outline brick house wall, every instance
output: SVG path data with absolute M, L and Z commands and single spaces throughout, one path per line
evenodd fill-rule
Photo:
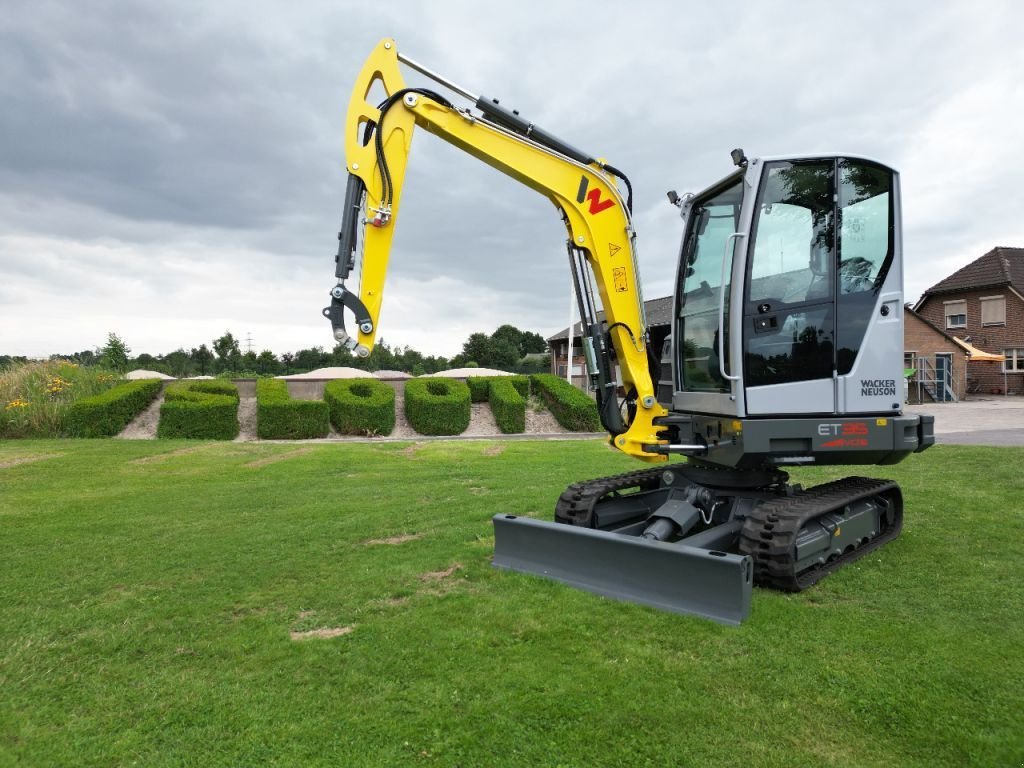
M 1024 351 L 1024 300 L 1010 285 L 956 291 L 926 296 L 916 310 L 919 315 L 947 333 L 965 339 L 969 336 L 971 344 L 987 352 L 1008 354 L 1011 358 L 1006 364 L 976 361 L 968 363 L 967 377 L 977 382 L 977 390 L 983 393 L 1004 393 L 1004 386 L 1007 393 L 1024 394 L 1024 367 L 1019 360 Z M 1001 295 L 1005 301 L 1005 322 L 1001 324 L 982 325 L 982 299 Z M 965 300 L 966 322 L 963 327 L 947 327 L 946 308 L 947 302 Z M 1012 350 L 1017 350 L 1017 361 L 1012 358 Z M 1004 383 L 1004 364 L 1007 369 Z
M 953 390 L 958 399 L 963 399 L 966 393 L 965 369 L 966 357 L 964 349 L 955 343 L 950 336 L 942 333 L 908 308 L 904 308 L 904 346 L 906 367 L 918 368 L 921 357 L 934 364 L 935 355 L 949 355 L 952 363 L 951 376 Z M 912 402 L 918 401 L 917 374 L 910 381 L 909 394 Z M 922 399 L 927 400 L 928 395 L 924 395 Z

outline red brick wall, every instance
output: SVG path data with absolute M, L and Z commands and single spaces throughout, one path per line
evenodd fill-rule
M 1024 348 L 1024 301 L 1007 287 L 973 290 L 928 297 L 918 310 L 919 314 L 947 332 L 962 339 L 966 336 L 971 336 L 971 344 L 986 352 L 1001 353 L 1008 348 Z M 1004 384 L 1003 367 L 1001 363 L 972 362 L 968 364 L 968 376 L 978 381 L 981 392 L 1003 391 Z M 1006 324 L 1001 326 L 982 326 L 980 297 L 1005 295 L 1006 313 Z M 965 328 L 945 329 L 945 301 L 966 300 L 967 323 Z M 1007 373 L 1005 387 L 1016 394 L 1024 394 L 1024 372 Z
M 915 352 L 918 357 L 928 358 L 932 363 L 936 354 L 952 354 L 952 371 L 953 389 L 958 398 L 963 398 L 966 389 L 964 373 L 965 355 L 963 349 L 909 311 L 904 312 L 904 352 Z M 911 383 L 911 398 L 916 399 L 916 387 Z

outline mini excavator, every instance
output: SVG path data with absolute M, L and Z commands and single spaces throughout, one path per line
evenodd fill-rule
M 789 482 L 787 468 L 809 465 L 891 465 L 934 444 L 932 417 L 902 414 L 903 279 L 899 175 L 881 162 L 846 153 L 749 159 L 742 150 L 732 150 L 732 172 L 697 194 L 667 194 L 683 221 L 669 337 L 653 350 L 640 290 L 629 178 L 602 158 L 576 148 L 493 99 L 473 94 L 399 52 L 394 41 L 386 38 L 372 51 L 359 76 L 348 107 L 345 143 L 348 176 L 331 304 L 323 310 L 338 342 L 360 357 L 369 354 L 377 332 L 384 282 L 413 132 L 421 127 L 550 199 L 565 224 L 589 383 L 612 446 L 651 465 L 638 471 L 571 484 L 560 496 L 551 521 L 496 514 L 494 566 L 546 577 L 603 595 L 736 625 L 749 615 L 753 585 L 797 592 L 897 537 L 902 527 L 903 494 L 893 481 L 854 476 L 808 488 Z M 438 84 L 450 95 L 404 84 L 401 64 Z M 361 255 L 358 291 L 346 286 Z M 375 88 L 386 94 L 377 105 L 367 101 Z M 354 314 L 355 332 L 346 330 L 345 312 Z

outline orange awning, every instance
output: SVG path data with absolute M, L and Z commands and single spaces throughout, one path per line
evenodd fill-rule
M 971 361 L 983 361 L 1000 362 L 1006 360 L 1005 355 L 986 352 L 959 338 L 954 336 L 953 340 L 966 351 L 968 360 Z

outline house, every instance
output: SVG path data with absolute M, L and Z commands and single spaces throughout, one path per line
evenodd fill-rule
M 966 393 L 966 364 L 968 352 L 954 336 L 940 329 L 918 314 L 909 305 L 904 307 L 904 368 L 915 371 L 909 378 L 907 392 L 910 402 L 935 401 L 954 401 L 962 399 Z
M 1024 248 L 996 247 L 926 290 L 913 308 L 914 312 L 935 327 L 966 342 L 977 350 L 979 354 L 971 354 L 966 367 L 967 392 L 1024 394 Z
M 673 296 L 645 301 L 644 306 L 652 348 L 660 355 L 663 344 L 670 332 Z M 568 327 L 547 339 L 551 355 L 551 372 L 556 375 L 565 378 L 567 374 Z M 581 341 L 581 323 L 576 323 L 573 328 L 572 384 L 586 391 L 588 380 Z M 603 320 L 604 315 L 601 311 L 598 318 Z

